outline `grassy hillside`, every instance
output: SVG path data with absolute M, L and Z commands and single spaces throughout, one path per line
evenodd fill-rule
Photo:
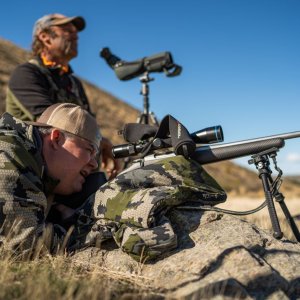
M 103 135 L 110 137 L 114 144 L 124 143 L 123 139 L 117 135 L 117 131 L 121 129 L 125 123 L 131 122 L 135 122 L 139 112 L 128 104 L 102 89 L 83 80 L 84 86 L 93 110 L 97 116 L 97 120 L 101 127 Z M 256 174 L 229 161 L 204 166 L 205 168 L 227 191 L 234 195 L 244 195 L 256 197 L 263 196 L 260 182 Z M 3 113 L 5 109 L 5 97 L 8 81 L 11 73 L 17 65 L 25 61 L 29 58 L 30 54 L 7 40 L 0 39 L 0 113 Z M 300 183 L 296 180 L 286 180 L 283 185 L 283 190 L 288 194 L 286 195 L 295 197 L 300 196 Z

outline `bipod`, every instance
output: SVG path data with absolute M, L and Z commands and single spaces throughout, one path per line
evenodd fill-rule
M 148 72 L 146 72 L 143 76 L 139 77 L 142 84 L 141 95 L 143 95 L 143 111 L 137 119 L 137 123 L 144 124 L 150 124 L 150 120 L 151 121 L 153 125 L 158 125 L 158 122 L 156 117 L 154 113 L 149 111 L 149 82 L 154 80 L 154 78 L 150 78 Z
M 276 157 L 279 150 L 278 148 L 271 148 L 271 149 L 261 152 L 252 156 L 248 163 L 251 164 L 255 164 L 257 170 L 259 174 L 258 175 L 262 182 L 263 187 L 266 201 L 273 230 L 273 236 L 277 239 L 281 239 L 283 235 L 278 218 L 275 206 L 273 200 L 274 198 L 279 203 L 282 210 L 293 233 L 297 241 L 300 242 L 300 234 L 298 228 L 287 207 L 285 203 L 283 194 L 279 192 L 279 189 L 282 181 L 281 177 L 283 173 L 281 169 L 277 165 Z M 278 175 L 274 181 L 271 175 L 272 173 L 270 166 L 270 159 L 268 158 L 272 158 L 275 168 L 278 173 Z

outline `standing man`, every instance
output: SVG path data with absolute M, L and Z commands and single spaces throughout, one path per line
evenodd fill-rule
M 0 121 L 0 244 L 5 250 L 31 254 L 38 246 L 42 247 L 46 246 L 51 253 L 62 248 L 65 241 L 68 247 L 76 247 L 83 243 L 84 229 L 88 231 L 93 221 L 87 216 L 82 216 L 78 211 L 72 215 L 64 215 L 64 220 L 70 225 L 74 225 L 74 229 L 66 242 L 66 230 L 60 225 L 47 222 L 47 215 L 53 203 L 54 194 L 69 195 L 80 191 L 88 175 L 96 168 L 98 164 L 96 159 L 101 139 L 99 128 L 94 117 L 80 106 L 68 103 L 55 104 L 47 108 L 36 122 L 26 123 L 13 117 L 8 113 L 4 113 Z
M 67 17 L 61 14 L 54 13 L 44 16 L 36 21 L 33 30 L 33 41 L 32 46 L 33 58 L 27 62 L 17 67 L 13 73 L 9 82 L 8 91 L 6 101 L 6 111 L 19 119 L 33 121 L 37 119 L 43 112 L 49 106 L 56 103 L 74 103 L 91 112 L 87 97 L 79 79 L 75 77 L 69 63 L 78 53 L 78 32 L 85 28 L 85 20 L 81 17 Z M 119 162 L 113 159 L 111 153 L 111 144 L 108 140 L 104 138 L 101 143 L 102 153 L 102 166 L 106 171 L 109 178 L 113 178 L 120 170 L 120 166 Z M 109 163 L 113 160 L 113 164 Z

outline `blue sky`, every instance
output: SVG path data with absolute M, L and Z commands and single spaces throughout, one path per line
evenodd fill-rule
M 0 37 L 11 41 L 25 49 L 30 49 L 33 22 L 45 14 L 57 12 L 69 15 L 81 15 L 86 19 L 87 25 L 86 29 L 80 33 L 79 54 L 71 63 L 76 74 L 104 89 L 139 109 L 144 105 L 140 94 L 141 85 L 138 78 L 127 81 L 120 81 L 113 72 L 99 56 L 99 51 L 104 47 L 108 47 L 117 55 L 125 60 L 130 61 L 161 52 L 170 50 L 176 63 L 183 67 L 182 75 L 170 79 L 163 74 L 151 74 L 155 80 L 150 83 L 150 108 L 161 120 L 165 114 L 171 114 L 185 125 L 191 132 L 210 126 L 219 125 L 223 127 L 225 142 L 231 142 L 300 130 L 299 114 L 300 108 L 300 0 L 294 0 L 154 0 L 150 1 L 132 0 L 123 1 L 79 0 L 16 0 L 5 1 L 0 12 Z M 284 149 L 280 150 L 278 161 L 285 174 L 300 174 L 300 139 L 287 141 Z M 243 165 L 247 165 L 247 158 L 237 160 Z

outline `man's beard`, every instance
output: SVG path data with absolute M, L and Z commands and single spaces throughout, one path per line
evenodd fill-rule
M 75 46 L 72 44 L 77 42 L 75 41 L 73 41 L 63 38 L 63 47 L 62 47 L 64 51 L 64 55 L 68 57 L 76 57 L 77 55 L 77 46 Z

